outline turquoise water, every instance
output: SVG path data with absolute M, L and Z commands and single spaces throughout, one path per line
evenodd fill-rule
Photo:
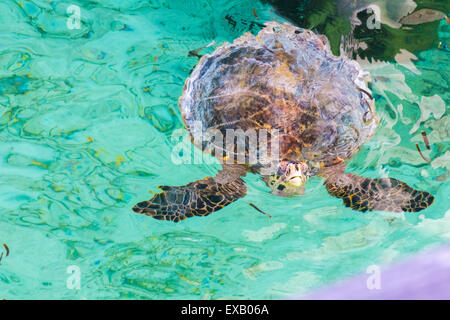
M 430 208 L 417 214 L 357 213 L 343 206 L 341 200 L 330 197 L 318 178 L 309 180 L 305 196 L 294 200 L 270 195 L 266 186 L 254 175 L 247 175 L 248 196 L 207 218 L 192 218 L 178 224 L 155 220 L 130 211 L 133 204 L 151 197 L 159 185 L 181 185 L 215 173 L 220 165 L 175 165 L 170 158 L 172 150 L 171 132 L 183 126 L 177 104 L 185 80 L 197 59 L 187 57 L 187 52 L 214 41 L 218 44 L 232 40 L 251 28 L 255 33 L 259 27 L 253 22 L 284 21 L 268 4 L 242 0 L 214 1 L 199 0 L 141 1 L 136 0 L 56 1 L 39 0 L 27 1 L 2 0 L 0 8 L 0 244 L 7 244 L 0 266 L 0 299 L 218 299 L 222 298 L 255 299 L 282 298 L 304 293 L 366 270 L 367 266 L 389 264 L 411 254 L 450 242 L 449 182 L 449 52 L 435 48 L 419 52 L 409 61 L 407 53 L 399 57 L 397 62 L 360 62 L 372 75 L 374 93 L 381 122 L 375 136 L 349 164 L 348 170 L 368 177 L 391 176 L 432 193 L 437 198 Z M 81 29 L 68 30 L 66 8 L 72 4 L 81 6 Z M 69 266 L 77 266 L 81 272 L 81 287 L 78 291 L 67 286 Z M 443 19 L 439 27 L 439 40 L 449 42 L 449 26 Z M 422 140 L 421 131 L 427 132 L 433 150 L 427 151 Z M 416 142 L 432 163 L 427 164 L 416 151 Z M 271 214 L 270 219 L 254 210 L 250 203 Z M 236 27 L 224 18 L 231 15 Z

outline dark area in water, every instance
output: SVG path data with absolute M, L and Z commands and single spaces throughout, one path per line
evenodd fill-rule
M 402 48 L 412 52 L 416 52 L 430 49 L 438 45 L 438 21 L 436 21 L 403 27 L 397 29 L 381 23 L 381 29 L 369 29 L 365 23 L 354 27 L 352 38 L 356 40 L 365 42 L 367 46 L 366 50 L 359 49 L 351 53 L 354 59 L 357 54 L 362 58 L 390 61 L 394 60 L 395 55 L 399 53 Z M 352 30 L 352 26 L 349 17 L 340 13 L 339 4 L 349 6 L 355 5 L 351 0 L 262 0 L 263 2 L 271 4 L 278 13 L 300 27 L 313 30 L 318 33 L 325 34 L 329 40 L 331 48 L 334 54 L 339 55 L 339 47 L 343 36 L 348 37 Z M 414 11 L 422 9 L 431 9 L 448 13 L 450 9 L 450 2 L 446 0 L 415 0 L 417 6 Z M 363 10 L 356 15 L 360 21 L 367 21 L 371 14 Z
M 262 1 L 270 4 L 275 8 L 278 13 L 288 19 L 293 23 L 303 28 L 314 30 L 318 33 L 326 35 L 329 40 L 333 53 L 338 54 L 341 36 L 348 34 L 351 30 L 350 22 L 347 18 L 339 16 L 337 6 L 336 0 L 317 0 L 313 1 L 307 0 L 262 0 Z
M 385 24 L 381 24 L 381 29 L 368 29 L 364 23 L 359 26 L 356 26 L 353 32 L 353 38 L 363 41 L 367 44 L 368 48 L 364 50 L 360 49 L 353 53 L 352 58 L 358 57 L 379 60 L 393 61 L 395 57 L 401 49 L 405 49 L 410 52 L 416 52 L 430 49 L 438 46 L 438 29 L 440 21 L 436 21 L 412 26 L 407 26 L 412 29 L 399 29 L 393 28 Z M 356 16 L 362 21 L 366 21 L 370 15 L 366 11 L 362 11 Z

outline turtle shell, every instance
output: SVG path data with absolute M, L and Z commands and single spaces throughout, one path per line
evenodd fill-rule
M 310 31 L 298 28 L 286 23 L 269 22 L 256 36 L 246 33 L 232 43 L 226 43 L 216 49 L 213 53 L 202 58 L 185 84 L 183 95 L 180 99 L 180 107 L 186 125 L 192 134 L 200 130 L 204 133 L 211 128 L 216 129 L 225 134 L 227 129 L 239 130 L 260 129 L 279 131 L 280 158 L 296 161 L 306 161 L 323 166 L 328 166 L 349 158 L 373 135 L 377 122 L 373 101 L 370 91 L 366 85 L 367 75 L 357 63 L 345 57 L 336 57 L 331 52 L 326 38 Z

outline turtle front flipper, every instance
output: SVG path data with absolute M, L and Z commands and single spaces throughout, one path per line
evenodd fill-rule
M 330 177 L 326 180 L 325 184 L 329 194 L 335 197 L 343 199 L 344 205 L 354 210 L 365 212 L 366 211 L 412 212 L 417 212 L 427 208 L 433 203 L 434 197 L 428 192 L 416 190 L 405 183 L 392 178 L 386 178 L 372 179 L 350 174 L 341 174 L 341 175 Z
M 224 168 L 214 177 L 210 177 L 190 183 L 185 186 L 163 186 L 159 187 L 163 192 L 155 195 L 152 199 L 145 201 L 139 203 L 133 207 L 133 211 L 150 216 L 156 219 L 178 222 L 192 216 L 206 216 L 220 209 L 245 196 L 246 192 L 246 188 L 244 182 L 241 177 L 245 175 L 245 168 L 235 165 L 224 165 Z

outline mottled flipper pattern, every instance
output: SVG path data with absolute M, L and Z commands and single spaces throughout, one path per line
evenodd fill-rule
M 366 211 L 412 212 L 417 212 L 425 209 L 433 203 L 434 197 L 428 192 L 416 190 L 405 183 L 392 178 L 385 178 L 373 179 L 361 177 L 351 174 L 343 174 L 341 175 L 328 178 L 325 183 L 329 194 L 335 197 L 343 199 L 344 205 L 354 210 L 365 212 Z
M 155 195 L 152 199 L 138 203 L 137 205 L 133 207 L 133 211 L 150 216 L 156 219 L 178 222 L 192 216 L 206 216 L 218 210 L 246 195 L 246 188 L 241 176 L 245 175 L 245 171 L 242 167 L 230 165 L 225 167 L 214 178 L 210 177 L 190 183 L 185 186 L 161 186 L 160 188 L 163 192 Z

